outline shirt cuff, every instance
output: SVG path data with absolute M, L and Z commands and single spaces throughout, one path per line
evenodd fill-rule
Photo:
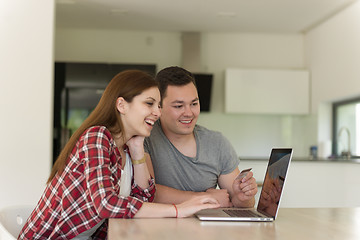
M 147 202 L 151 202 L 153 201 L 156 189 L 155 186 L 155 181 L 152 177 L 150 180 L 149 178 L 149 187 L 145 189 L 143 189 L 134 182 L 132 187 L 133 191 L 132 191 L 135 196 L 140 198 L 143 201 Z

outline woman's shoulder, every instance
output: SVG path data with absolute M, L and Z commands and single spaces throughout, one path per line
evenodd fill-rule
M 102 138 L 107 139 L 110 141 L 114 140 L 113 139 L 111 134 L 109 130 L 104 126 L 93 126 L 87 129 L 86 129 L 82 135 L 85 138 Z
M 97 132 L 104 133 L 108 132 L 110 133 L 108 129 L 104 126 L 97 125 L 95 126 L 90 127 L 84 132 Z

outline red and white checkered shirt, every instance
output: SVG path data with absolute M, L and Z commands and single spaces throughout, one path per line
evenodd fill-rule
M 85 231 L 90 229 L 103 219 L 114 218 L 132 218 L 140 208 L 144 201 L 152 202 L 155 194 L 155 185 L 153 179 L 149 180 L 150 187 L 146 189 L 142 189 L 134 183 L 134 179 L 132 179 L 132 188 L 130 196 L 126 197 L 119 196 L 122 164 L 121 155 L 109 131 L 104 126 L 94 126 L 85 131 L 79 139 L 69 157 L 69 161 L 61 175 L 57 174 L 47 186 L 43 194 L 36 207 L 28 219 L 19 235 L 19 239 L 70 239 Z M 107 221 L 105 221 L 93 235 L 93 239 L 105 239 L 107 235 Z

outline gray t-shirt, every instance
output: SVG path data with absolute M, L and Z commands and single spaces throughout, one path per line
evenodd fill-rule
M 146 152 L 150 154 L 154 169 L 156 183 L 177 189 L 187 191 L 203 192 L 210 188 L 216 188 L 218 181 L 218 176 L 230 173 L 239 166 L 239 160 L 235 151 L 228 140 L 219 132 L 212 131 L 198 125 L 195 126 L 194 133 L 197 146 L 197 156 L 194 158 L 185 156 L 180 152 L 175 147 L 167 138 L 163 132 L 160 125 L 160 121 L 156 121 L 150 137 L 145 138 L 144 147 Z

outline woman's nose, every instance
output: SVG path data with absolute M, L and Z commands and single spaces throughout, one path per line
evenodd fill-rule
M 153 115 L 159 117 L 161 116 L 161 108 L 159 107 L 155 107 L 154 112 L 153 110 Z

